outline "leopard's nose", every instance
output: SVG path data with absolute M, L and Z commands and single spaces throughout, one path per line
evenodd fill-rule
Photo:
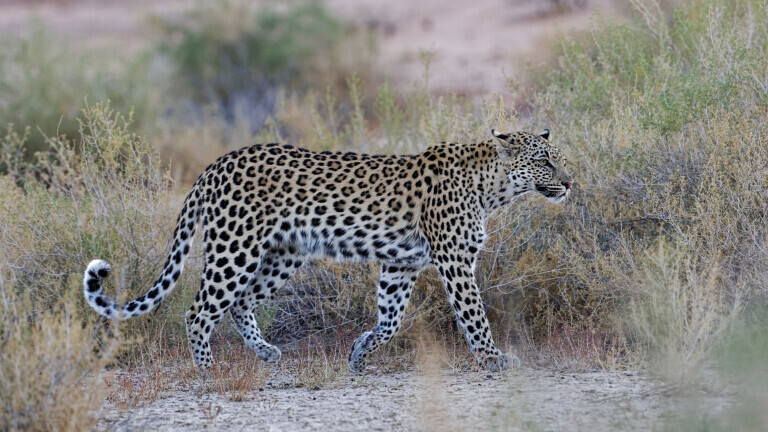
M 572 187 L 573 183 L 569 181 L 570 182 L 564 182 L 560 183 L 567 189 L 565 190 L 570 190 Z

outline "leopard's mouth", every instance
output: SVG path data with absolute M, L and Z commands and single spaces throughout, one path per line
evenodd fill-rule
M 564 200 L 567 196 L 570 190 L 567 188 L 562 186 L 548 185 L 536 185 L 536 190 L 544 196 L 551 202 L 558 203 Z

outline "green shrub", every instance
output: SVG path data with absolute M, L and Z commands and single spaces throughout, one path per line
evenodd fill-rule
M 162 35 L 161 51 L 169 57 L 176 75 L 183 85 L 178 93 L 199 103 L 217 103 L 230 112 L 239 96 L 263 97 L 265 93 L 287 82 L 305 80 L 317 56 L 331 55 L 343 35 L 343 27 L 319 3 L 296 3 L 284 11 L 266 8 L 254 9 L 250 3 L 231 1 L 204 3 L 202 7 L 193 9 L 178 20 L 156 19 Z

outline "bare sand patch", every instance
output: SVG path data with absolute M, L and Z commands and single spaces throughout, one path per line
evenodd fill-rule
M 691 398 L 673 396 L 661 385 L 640 372 L 611 372 L 601 371 L 576 373 L 521 367 L 501 374 L 491 374 L 481 371 L 412 371 L 389 373 L 370 372 L 364 375 L 343 374 L 325 388 L 311 389 L 297 386 L 295 379 L 280 368 L 273 369 L 265 386 L 251 391 L 243 401 L 235 402 L 224 396 L 195 389 L 178 389 L 164 393 L 158 400 L 145 406 L 122 410 L 109 403 L 104 406 L 99 428 L 121 431 L 138 430 L 188 431 L 207 430 L 297 431 L 302 430 L 343 431 L 367 430 L 371 431 L 534 430 L 550 431 L 573 430 L 607 431 L 620 430 L 653 430 L 661 425 L 667 412 L 687 409 Z M 696 409 L 712 413 L 728 405 L 724 395 L 702 395 L 696 398 Z

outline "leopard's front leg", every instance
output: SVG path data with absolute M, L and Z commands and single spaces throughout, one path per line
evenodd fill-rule
M 457 318 L 458 324 L 463 331 L 472 351 L 481 367 L 493 371 L 508 369 L 510 358 L 495 347 L 490 327 L 479 293 L 474 274 L 476 255 L 467 251 L 450 253 L 438 253 L 434 255 L 433 261 L 443 281 L 448 298 Z
M 495 371 L 507 369 L 509 365 L 509 357 L 501 353 L 495 346 L 490 327 L 479 293 L 474 274 L 478 252 L 482 248 L 486 238 L 485 227 L 485 211 L 480 197 L 474 193 L 466 193 L 466 188 L 461 181 L 461 175 L 451 171 L 445 171 L 437 183 L 436 191 L 444 195 L 427 200 L 422 222 L 424 233 L 429 241 L 431 264 L 435 266 L 442 279 L 448 298 L 456 316 L 459 326 L 463 331 L 473 354 L 481 367 Z M 444 208 L 450 206 L 451 213 Z

